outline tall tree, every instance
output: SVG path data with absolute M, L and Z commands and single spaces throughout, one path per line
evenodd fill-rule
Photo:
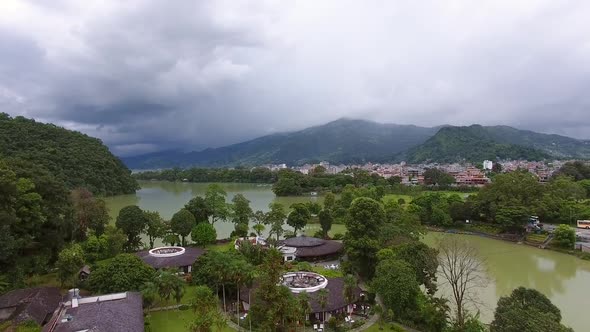
M 424 285 L 429 295 L 434 295 L 437 290 L 437 284 L 438 256 L 438 251 L 421 242 L 415 241 L 414 241 L 400 245 L 393 250 L 395 258 L 405 261 L 412 267 L 416 274 L 416 279 L 418 283 Z
M 322 231 L 323 236 L 324 238 L 328 238 L 328 233 L 332 227 L 333 219 L 331 210 L 324 208 L 325 209 L 321 210 L 318 216 Z
M 306 320 L 307 322 L 308 315 L 311 311 L 310 297 L 306 291 L 303 291 L 297 295 L 297 299 L 298 305 L 301 310 L 302 316 L 301 323 L 303 327 L 303 331 L 305 332 Z
M 267 222 L 266 218 L 266 214 L 262 211 L 258 210 L 253 214 L 253 219 L 255 223 L 253 227 L 254 231 L 256 232 L 257 236 L 261 236 L 263 231 L 265 230 L 265 225 Z
M 283 227 L 285 220 L 287 217 L 284 207 L 281 203 L 275 202 L 271 202 L 269 206 L 270 211 L 267 212 L 266 217 L 267 222 L 271 225 L 271 229 L 270 233 L 271 237 L 274 233 L 276 236 L 276 240 L 278 241 L 280 237 L 284 232 Z
M 241 194 L 237 194 L 232 198 L 231 213 L 231 217 L 232 221 L 235 225 L 235 235 L 239 237 L 244 237 L 248 235 L 249 221 L 253 214 L 253 212 L 250 206 L 250 201 Z
M 311 215 L 307 207 L 304 203 L 295 203 L 290 206 L 292 210 L 289 214 L 287 218 L 287 224 L 294 228 L 294 234 L 297 235 L 297 231 L 304 228 L 311 217 Z
M 185 246 L 186 244 L 186 238 L 191 232 L 196 223 L 194 216 L 187 210 L 183 208 L 183 209 L 174 214 L 170 222 L 171 231 L 177 234 L 181 237 L 182 241 L 182 245 Z
M 403 261 L 395 259 L 385 259 L 380 261 L 377 267 L 375 277 L 373 280 L 373 286 L 376 292 L 381 298 L 386 309 L 391 310 L 399 317 L 406 317 L 407 314 L 418 307 L 417 300 L 420 290 L 418 282 L 416 280 L 415 273 L 411 266 Z
M 464 326 L 468 314 L 467 309 L 469 305 L 473 304 L 475 300 L 475 289 L 485 286 L 486 282 L 483 276 L 484 270 L 484 265 L 483 260 L 479 255 L 477 249 L 464 240 L 454 237 L 447 237 L 442 240 L 439 245 L 439 262 L 441 277 L 448 283 L 452 293 L 452 299 L 454 304 L 455 314 L 455 323 L 461 330 Z
M 193 214 L 197 223 L 208 222 L 211 215 L 212 215 L 212 211 L 207 202 L 203 197 L 199 196 L 195 196 L 183 207 Z
M 511 296 L 504 296 L 499 299 L 498 304 L 495 311 L 494 318 L 490 326 L 490 332 L 573 332 L 573 330 L 561 324 L 561 311 L 544 295 L 537 290 L 520 287 L 512 291 Z
M 346 220 L 347 232 L 344 238 L 345 251 L 354 269 L 362 276 L 371 279 L 374 274 L 375 267 L 377 263 L 376 253 L 381 248 L 379 239 L 381 227 L 384 223 L 384 212 L 380 203 L 370 198 L 361 197 L 354 200 L 349 209 L 349 215 Z
M 165 236 L 167 228 L 166 225 L 160 215 L 158 211 L 144 211 L 145 215 L 147 219 L 147 225 L 145 233 L 148 236 L 150 248 L 154 248 L 154 243 L 156 239 L 162 238 Z
M 329 289 L 325 288 L 323 288 L 317 291 L 317 299 L 318 303 L 322 309 L 322 320 L 324 324 L 325 322 L 325 310 L 328 304 L 329 298 Z
M 324 205 L 324 209 L 329 210 L 332 212 L 333 212 L 336 207 L 336 196 L 331 192 L 329 192 L 325 195 L 323 203 Z
M 148 221 L 143 211 L 135 205 L 123 207 L 120 211 L 116 221 L 116 227 L 122 230 L 127 236 L 127 242 L 124 248 L 128 251 L 136 251 L 141 245 L 141 240 L 140 236 L 146 229 Z
M 160 298 L 166 301 L 170 300 L 172 296 L 176 299 L 177 303 L 179 303 L 185 288 L 185 283 L 182 279 L 177 276 L 177 271 L 171 270 L 159 270 L 155 278 L 154 282 L 157 288 Z
M 67 248 L 63 249 L 60 253 L 56 266 L 58 269 L 58 274 L 62 287 L 65 285 L 75 285 L 77 278 L 77 273 L 84 264 L 85 263 L 84 252 L 82 248 L 79 244 L 75 244 Z
M 226 220 L 229 216 L 230 212 L 229 207 L 226 201 L 227 194 L 220 185 L 216 184 L 212 184 L 207 187 L 207 190 L 205 196 L 205 201 L 210 210 L 211 214 L 211 223 L 214 224 L 218 220 Z
M 214 326 L 219 332 L 224 328 L 227 323 L 226 320 L 220 312 L 217 306 L 217 300 L 211 289 L 206 286 L 197 286 L 194 292 L 195 296 L 191 299 L 191 303 L 190 305 L 193 309 L 195 316 L 194 320 L 189 324 L 189 331 L 194 332 L 211 332 Z
M 99 236 L 104 233 L 104 230 L 110 219 L 106 205 L 103 200 L 95 198 L 92 193 L 84 188 L 79 188 L 72 191 L 71 196 L 72 204 L 74 209 L 75 233 L 75 238 L 82 240 L 86 239 L 87 228 L 93 230 L 96 235 Z

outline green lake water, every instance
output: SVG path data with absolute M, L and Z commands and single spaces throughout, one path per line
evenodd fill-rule
M 537 289 L 546 295 L 561 309 L 564 323 L 579 332 L 590 331 L 590 315 L 586 314 L 586 306 L 590 304 L 590 261 L 584 261 L 575 257 L 547 250 L 474 236 L 460 235 L 449 235 L 438 233 L 429 233 L 424 240 L 429 245 L 436 246 L 437 239 L 442 236 L 460 236 L 468 240 L 485 260 L 486 270 L 487 286 L 478 290 L 477 297 L 482 304 L 478 306 L 484 323 L 491 321 L 496 303 L 500 296 L 507 295 L 516 287 L 523 286 Z M 113 222 L 122 207 L 135 204 L 146 210 L 159 211 L 163 218 L 168 219 L 195 195 L 204 195 L 207 184 L 159 182 L 147 182 L 139 182 L 142 187 L 136 194 L 111 197 L 106 199 Z M 228 194 L 228 203 L 235 194 L 240 193 L 250 200 L 253 210 L 267 210 L 270 202 L 277 201 L 283 203 L 287 207 L 293 203 L 314 200 L 321 202 L 322 198 L 302 197 L 276 197 L 272 192 L 270 186 L 251 184 L 221 184 Z M 233 229 L 233 224 L 226 222 L 215 223 L 219 238 L 227 238 Z M 447 295 L 445 285 L 440 284 L 440 295 Z M 334 225 L 341 230 L 342 225 Z

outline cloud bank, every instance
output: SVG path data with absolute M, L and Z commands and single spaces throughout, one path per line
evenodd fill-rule
M 210 1 L 151 1 L 3 0 L 0 4 L 0 111 L 58 124 L 102 139 L 119 156 L 169 149 L 195 149 L 220 146 L 272 132 L 298 129 L 344 117 L 427 126 L 446 124 L 500 124 L 590 139 L 590 95 L 586 90 L 590 83 L 590 2 L 580 1 L 347 1 L 343 0 L 307 1 L 252 1 L 232 0 Z

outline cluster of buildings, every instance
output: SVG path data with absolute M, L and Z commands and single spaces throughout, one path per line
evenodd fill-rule
M 53 287 L 40 287 L 15 290 L 0 296 L 0 324 L 7 321 L 17 324 L 30 321 L 36 322 L 44 332 L 126 331 L 133 332 L 144 331 L 144 313 L 141 293 L 129 292 L 82 297 L 78 289 L 72 289 L 65 295 L 61 294 L 60 289 Z M 328 278 L 314 272 L 292 272 L 284 275 L 281 282 L 296 294 L 306 290 L 310 296 L 311 309 L 308 319 L 313 320 L 326 319 L 335 314 L 350 316 L 358 307 L 354 304 L 365 296 L 359 287 L 354 288 L 354 298 L 352 302 L 344 298 L 343 292 L 344 286 L 344 278 Z M 344 250 L 341 242 L 304 236 L 300 236 L 279 241 L 278 247 L 286 263 L 296 260 L 314 261 L 338 260 Z M 172 268 L 177 269 L 180 275 L 191 273 L 192 265 L 206 252 L 201 248 L 171 246 L 136 252 L 137 256 L 154 269 Z M 252 295 L 246 293 L 250 290 L 244 290 L 245 294 L 240 294 L 241 312 L 248 312 Z M 260 238 L 237 239 L 234 246 L 238 247 L 245 241 L 268 248 L 267 244 Z M 321 305 L 316 292 L 324 288 L 328 289 L 330 293 L 327 304 Z M 86 277 L 92 272 L 86 267 L 80 270 L 80 275 Z M 362 315 L 367 310 L 363 307 Z
M 361 169 L 381 176 L 385 178 L 398 177 L 401 179 L 401 183 L 407 185 L 415 185 L 424 184 L 424 172 L 430 168 L 436 168 L 453 176 L 455 180 L 455 185 L 460 186 L 481 186 L 491 182 L 487 174 L 494 169 L 495 164 L 499 164 L 502 171 L 507 172 L 514 171 L 520 169 L 526 170 L 538 176 L 540 182 L 546 182 L 552 175 L 557 170 L 568 161 L 558 161 L 546 162 L 521 160 L 497 161 L 484 160 L 481 165 L 477 165 L 469 163 L 463 163 L 441 164 L 437 163 L 407 164 L 403 162 L 395 164 L 389 164 L 367 163 L 363 165 L 332 165 L 328 162 L 321 162 L 318 164 L 307 164 L 300 166 L 291 167 L 291 169 L 298 171 L 304 174 L 310 174 L 317 166 L 323 166 L 326 174 L 336 174 L 344 171 L 348 169 Z M 276 170 L 290 168 L 285 164 L 278 165 L 269 165 L 265 166 L 272 170 Z

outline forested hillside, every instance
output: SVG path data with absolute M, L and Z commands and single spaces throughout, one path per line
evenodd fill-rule
M 535 160 L 569 158 L 590 158 L 590 147 L 586 142 L 562 136 L 543 134 L 502 126 L 485 127 L 478 124 L 466 127 L 445 127 L 440 129 L 438 133 L 419 146 L 412 148 L 408 151 L 405 158 L 408 162 L 415 163 L 428 161 L 441 162 L 454 162 L 465 161 L 479 162 L 483 160 L 510 159 Z
M 394 159 L 396 155 L 411 147 L 421 144 L 437 132 L 438 128 L 427 128 L 410 125 L 382 124 L 363 120 L 340 119 L 320 126 L 315 126 L 299 131 L 265 136 L 241 143 L 219 148 L 209 149 L 197 152 L 182 153 L 176 152 L 163 152 L 127 158 L 123 159 L 130 168 L 144 169 L 198 166 L 214 167 L 223 166 L 253 166 L 270 163 L 286 163 L 290 165 L 297 165 L 325 161 L 333 163 L 362 163 L 370 161 L 389 161 Z
M 100 140 L 78 132 L 72 131 L 50 124 L 45 124 L 21 117 L 12 118 L 4 113 L 0 113 L 0 159 L 10 164 L 19 164 L 25 166 L 19 168 L 27 169 L 33 166 L 45 169 L 58 180 L 64 182 L 69 189 L 84 187 L 95 194 L 104 195 L 114 195 L 134 192 L 138 187 L 129 170 L 118 158 L 114 156 Z

